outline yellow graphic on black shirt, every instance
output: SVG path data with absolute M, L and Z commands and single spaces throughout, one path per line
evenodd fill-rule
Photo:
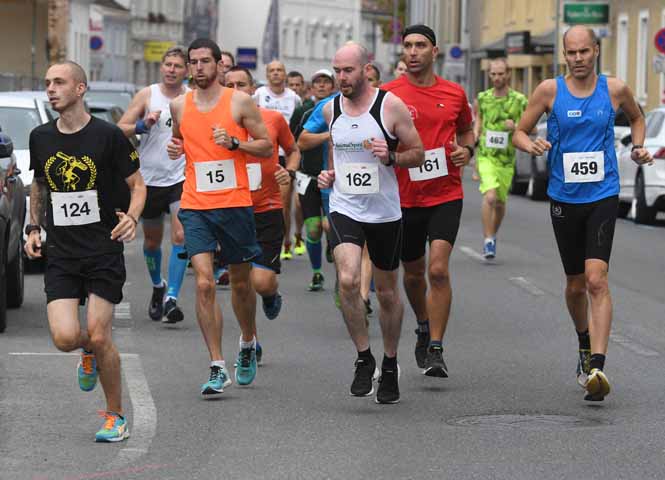
M 62 184 L 62 191 L 81 191 L 93 189 L 95 185 L 97 172 L 95 164 L 90 157 L 84 155 L 80 159 L 75 156 L 71 156 L 59 151 L 48 159 L 45 165 L 45 173 L 50 187 L 52 191 L 61 191 L 57 183 Z M 84 182 L 86 188 L 78 188 L 82 177 L 88 176 L 87 182 Z M 55 165 L 58 159 L 61 162 Z

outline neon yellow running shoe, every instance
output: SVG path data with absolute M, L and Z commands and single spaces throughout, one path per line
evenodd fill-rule
M 291 260 L 292 258 L 292 254 L 289 249 L 285 246 L 284 245 L 282 253 L 280 255 L 280 259 L 283 260 Z
M 295 237 L 294 242 L 294 247 L 293 252 L 298 256 L 303 256 L 306 252 L 306 248 L 304 243 L 301 238 Z

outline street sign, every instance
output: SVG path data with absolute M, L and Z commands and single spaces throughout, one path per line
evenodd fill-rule
M 463 55 L 463 51 L 459 46 L 455 45 L 450 48 L 449 52 L 450 56 L 454 59 L 461 59 Z
M 656 54 L 653 58 L 653 62 L 652 62 L 654 73 L 665 73 L 665 55 L 661 54 Z
M 656 48 L 661 53 L 665 54 L 665 27 L 657 32 L 654 39 Z
M 237 66 L 245 68 L 252 70 L 257 68 L 257 60 L 258 56 L 257 52 L 257 48 L 242 48 L 238 47 L 236 52 L 236 56 Z
M 596 25 L 609 24 L 610 17 L 609 12 L 609 4 L 605 2 L 604 3 L 596 2 L 577 2 L 573 3 L 564 3 L 564 23 L 569 25 L 586 24 L 594 24 Z
M 90 37 L 90 50 L 97 51 L 102 49 L 103 45 L 103 38 L 100 36 L 94 35 Z
M 175 42 L 167 41 L 145 41 L 144 44 L 144 57 L 145 61 L 149 62 L 153 62 L 157 63 L 162 61 L 162 58 L 168 49 L 175 45 Z

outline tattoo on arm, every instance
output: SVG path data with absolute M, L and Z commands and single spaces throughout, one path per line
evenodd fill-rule
M 30 202 L 30 224 L 45 225 L 46 221 L 45 216 L 47 196 L 48 196 L 48 190 L 45 178 L 34 178 L 31 185 Z

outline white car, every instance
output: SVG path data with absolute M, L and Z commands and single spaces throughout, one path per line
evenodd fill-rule
M 634 203 L 635 207 L 634 222 L 642 224 L 654 224 L 658 211 L 665 211 L 665 107 L 660 107 L 646 114 L 646 135 L 644 146 L 651 154 L 654 159 L 653 165 L 637 165 L 631 158 L 632 139 L 629 134 L 621 140 L 622 148 L 617 153 L 620 179 L 619 208 L 619 215 L 625 218 Z

